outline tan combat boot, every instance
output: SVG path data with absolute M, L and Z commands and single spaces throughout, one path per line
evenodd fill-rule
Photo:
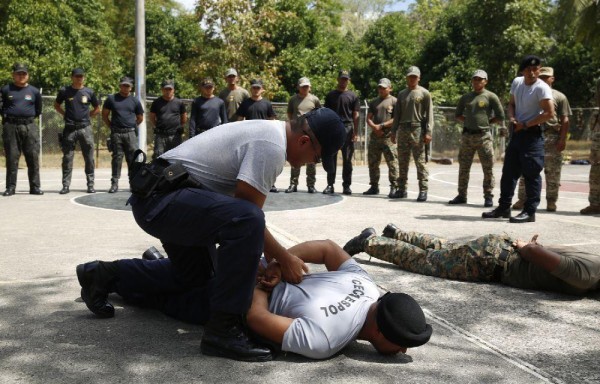
M 556 203 L 557 202 L 548 200 L 547 202 L 547 206 L 546 210 L 549 212 L 555 212 L 557 209 Z
M 591 205 L 581 210 L 580 209 L 580 214 L 585 215 L 589 215 L 600 214 L 600 205 Z
M 515 210 L 523 210 L 525 201 L 523 200 L 517 200 L 517 202 L 516 202 L 512 205 L 512 209 Z

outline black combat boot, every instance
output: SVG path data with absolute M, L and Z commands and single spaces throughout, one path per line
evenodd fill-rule
M 102 318 L 110 318 L 114 316 L 114 307 L 107 299 L 109 293 L 115 291 L 114 286 L 119 277 L 119 272 L 117 262 L 109 262 L 96 261 L 78 265 L 76 269 L 77 276 L 81 287 L 81 297 L 90 311 Z
M 359 253 L 364 252 L 365 241 L 372 236 L 376 235 L 375 229 L 370 227 L 365 229 L 357 236 L 353 238 L 346 243 L 343 248 L 348 254 L 352 256 Z
M 375 195 L 379 194 L 379 187 L 376 185 L 371 185 L 371 186 L 367 191 L 363 192 L 363 195 Z
M 395 225 L 392 223 L 388 223 L 390 224 L 387 224 L 382 233 L 382 236 L 394 239 L 395 237 L 396 239 L 396 233 L 398 232 L 399 228 Z
M 204 334 L 201 343 L 201 351 L 204 355 L 223 357 L 241 361 L 254 362 L 272 361 L 272 355 L 270 350 L 251 341 L 244 330 L 242 316 L 238 315 L 214 311 L 204 329 Z

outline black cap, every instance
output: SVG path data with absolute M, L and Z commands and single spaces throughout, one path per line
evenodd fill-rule
M 209 77 L 206 77 L 201 80 L 200 85 L 201 87 L 212 86 L 214 87 L 214 83 L 213 79 Z
M 338 114 L 328 108 L 316 108 L 303 115 L 306 119 L 310 128 L 321 146 L 321 156 L 324 169 L 328 172 L 334 172 L 335 166 L 336 156 L 346 139 L 346 130 L 343 123 Z
M 263 84 L 261 80 L 259 79 L 254 79 L 250 81 L 251 87 L 263 87 Z
M 120 81 L 119 85 L 128 85 L 132 87 L 133 87 L 133 79 L 129 77 L 125 76 L 120 79 Z
M 351 74 L 349 70 L 348 70 L 342 69 L 344 70 L 340 70 L 338 74 L 338 78 L 351 78 Z
M 402 293 L 389 293 L 380 298 L 377 308 L 376 320 L 378 328 L 387 340 L 399 346 L 407 348 L 412 348 L 420 346 L 428 342 L 432 333 L 432 329 L 431 325 L 427 324 L 423 311 L 417 302 L 409 295 Z
M 174 89 L 174 81 L 169 79 L 168 80 L 164 80 L 161 84 L 161 88 L 169 88 Z
M 28 68 L 25 64 L 21 63 L 15 63 L 13 66 L 13 73 L 22 72 L 28 73 Z
M 74 68 L 71 73 L 71 76 L 85 75 L 85 73 L 83 69 L 81 68 Z
M 523 59 L 519 67 L 519 72 L 523 71 L 525 69 L 530 66 L 537 66 L 541 65 L 542 60 L 537 56 L 533 55 L 529 55 L 524 58 Z

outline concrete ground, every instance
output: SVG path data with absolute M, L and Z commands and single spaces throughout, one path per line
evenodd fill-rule
M 61 180 L 59 168 L 42 170 L 43 197 L 28 195 L 26 169 L 20 169 L 16 196 L 0 199 L 0 383 L 117 383 L 262 382 L 442 383 L 600 383 L 600 292 L 581 297 L 515 289 L 495 284 L 465 283 L 407 273 L 392 265 L 361 254 L 356 257 L 383 289 L 411 293 L 422 305 L 435 331 L 429 344 L 393 357 L 380 356 L 365 342 L 354 342 L 330 360 L 314 361 L 288 353 L 268 363 L 244 363 L 204 356 L 199 352 L 203 327 L 179 322 L 160 313 L 126 305 L 116 297 L 111 298 L 116 308 L 116 318 L 105 320 L 95 318 L 81 301 L 74 266 L 87 261 L 137 257 L 148 247 L 159 243 L 139 229 L 124 204 L 128 193 L 108 194 L 110 170 L 98 169 L 95 195 L 86 195 L 83 170 L 75 169 L 71 194 L 59 195 Z M 477 163 L 472 170 L 468 206 L 450 206 L 445 203 L 456 195 L 457 165 L 430 165 L 430 190 L 428 203 L 416 203 L 417 180 L 411 163 L 408 200 L 387 200 L 387 173 L 382 165 L 382 196 L 364 197 L 360 194 L 369 187 L 367 167 L 355 167 L 352 196 L 307 194 L 303 171 L 298 194 L 270 194 L 267 200 L 267 224 L 285 246 L 309 239 L 330 238 L 341 245 L 369 225 L 380 231 L 390 221 L 405 229 L 423 231 L 455 239 L 471 238 L 488 233 L 506 233 L 526 239 L 538 232 L 542 243 L 570 244 L 596 253 L 600 240 L 600 216 L 582 217 L 578 210 L 586 206 L 589 166 L 564 166 L 563 186 L 556 213 L 546 213 L 543 200 L 535 223 L 509 224 L 506 219 L 482 220 L 483 200 L 481 189 L 482 173 Z M 279 188 L 287 188 L 290 169 L 286 167 L 276 183 Z M 325 188 L 325 172 L 319 168 L 317 190 Z M 0 191 L 6 174 L 0 170 Z M 341 179 L 335 189 L 341 192 Z M 499 164 L 495 173 L 500 178 Z

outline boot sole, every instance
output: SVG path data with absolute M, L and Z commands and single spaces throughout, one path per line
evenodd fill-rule
M 248 362 L 265 362 L 274 360 L 272 354 L 265 355 L 251 356 L 241 356 L 229 350 L 218 347 L 214 345 L 203 342 L 201 344 L 201 350 L 202 354 L 209 356 L 229 358 L 234 360 Z

